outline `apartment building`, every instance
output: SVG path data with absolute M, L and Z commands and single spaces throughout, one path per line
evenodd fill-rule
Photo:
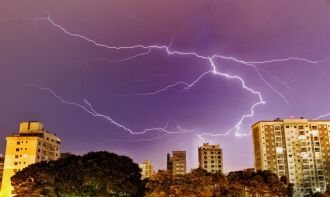
M 167 171 L 168 171 L 174 175 L 181 175 L 186 174 L 186 151 L 172 151 L 172 157 L 168 152 L 167 157 Z
M 220 147 L 220 145 L 210 145 L 209 143 L 205 143 L 200 147 L 198 149 L 198 153 L 199 167 L 208 171 L 209 172 L 214 173 L 219 172 L 223 172 L 223 163 L 222 150 Z
M 255 170 L 271 170 L 279 176 L 287 176 L 289 181 L 295 185 L 295 196 L 309 196 L 313 193 L 318 192 L 325 192 L 330 179 L 330 148 L 329 144 L 330 126 L 330 121 L 318 120 L 310 120 L 302 118 L 298 119 L 276 119 L 272 121 L 259 121 L 252 126 L 252 133 L 254 152 L 254 160 Z
M 55 160 L 60 157 L 60 152 L 61 140 L 55 135 L 45 131 L 41 122 L 33 121 L 27 122 L 22 122 L 18 133 L 14 133 L 6 137 L 6 148 L 4 164 L 3 176 L 1 188 L 1 193 L 9 196 L 12 190 L 11 185 L 10 178 L 17 172 L 21 170 L 31 164 L 41 161 Z
M 154 171 L 154 167 L 151 161 L 146 160 L 146 161 L 143 162 L 139 164 L 139 166 L 142 172 L 141 171 L 142 176 L 141 178 L 143 179 L 152 177 L 153 176 L 155 172 Z

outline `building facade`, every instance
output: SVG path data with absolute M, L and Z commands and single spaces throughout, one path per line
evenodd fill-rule
M 153 176 L 155 172 L 154 171 L 154 167 L 151 161 L 145 160 L 147 161 L 143 161 L 145 162 L 139 164 L 139 166 L 142 172 L 141 171 L 142 176 L 141 178 L 143 179 L 152 177 Z
M 41 122 L 33 121 L 28 122 L 21 122 L 19 132 L 6 137 L 6 148 L 4 166 L 2 183 L 1 188 L 1 193 L 9 196 L 11 192 L 11 184 L 10 179 L 16 172 L 21 170 L 31 164 L 41 161 L 55 160 L 60 157 L 60 152 L 61 140 L 55 135 L 45 131 Z
M 300 119 L 276 119 L 273 121 L 259 121 L 252 126 L 252 134 L 254 150 L 254 164 L 256 170 L 271 170 L 279 176 L 284 176 L 288 177 L 289 182 L 294 184 L 295 188 L 295 196 L 308 196 L 312 193 L 326 191 L 330 176 L 330 148 L 329 144 L 330 134 L 330 121 L 326 121 L 310 120 L 302 118 Z
M 167 171 L 173 174 L 174 175 L 181 175 L 186 174 L 186 151 L 172 151 L 172 157 L 168 152 L 167 157 Z
M 200 147 L 198 149 L 198 153 L 199 167 L 206 170 L 207 171 L 213 173 L 219 172 L 223 172 L 223 163 L 222 150 L 220 147 L 220 145 L 210 145 L 209 143 L 205 143 Z

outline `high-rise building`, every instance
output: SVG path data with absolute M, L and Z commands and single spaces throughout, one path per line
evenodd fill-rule
M 279 176 L 287 176 L 290 183 L 293 183 L 295 187 L 295 196 L 308 196 L 312 193 L 320 191 L 321 192 L 326 191 L 330 176 L 330 148 L 329 144 L 330 134 L 330 121 L 312 120 L 302 118 L 300 119 L 276 119 L 273 121 L 259 121 L 252 126 L 254 153 L 254 162 L 256 170 L 271 170 Z
M 149 178 L 154 175 L 154 169 L 153 165 L 151 161 L 145 160 L 147 161 L 143 161 L 145 162 L 139 164 L 140 169 L 142 170 L 141 175 L 142 173 L 142 179 Z
M 181 175 L 186 174 L 186 151 L 172 151 L 172 157 L 168 152 L 167 157 L 167 171 L 168 171 L 174 175 Z
M 45 131 L 41 122 L 33 121 L 27 122 L 22 122 L 18 133 L 14 133 L 6 137 L 6 148 L 4 166 L 3 176 L 1 189 L 1 193 L 5 195 L 9 196 L 11 192 L 11 183 L 10 179 L 16 172 L 21 170 L 31 164 L 41 161 L 55 160 L 60 157 L 60 152 L 61 140 L 55 135 Z
M 220 145 L 211 145 L 208 143 L 203 143 L 203 146 L 199 147 L 198 150 L 199 167 L 206 170 L 207 171 L 213 173 L 219 172 L 223 172 L 223 165 L 222 150 L 220 147 Z

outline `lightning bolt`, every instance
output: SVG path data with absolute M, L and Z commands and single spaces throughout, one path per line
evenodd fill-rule
M 151 50 L 152 49 L 149 49 L 145 52 L 139 53 L 135 55 L 125 58 L 119 59 L 111 60 L 104 58 L 89 58 L 86 60 L 94 60 L 103 61 L 109 63 L 121 62 L 125 62 L 136 58 L 142 56 L 150 54 Z
M 190 83 L 189 85 L 188 83 L 179 81 L 180 82 L 177 82 L 173 84 L 171 84 L 165 87 L 151 92 L 143 93 L 130 94 L 124 95 L 117 95 L 120 96 L 146 96 L 155 95 L 165 92 L 174 87 L 179 86 L 189 87 Z
M 153 95 L 161 93 L 177 85 L 184 85 L 184 90 L 188 90 L 197 84 L 205 75 L 210 74 L 232 80 L 236 80 L 240 82 L 242 88 L 247 91 L 256 96 L 259 99 L 252 105 L 248 114 L 244 114 L 233 127 L 226 132 L 217 134 L 211 133 L 203 133 L 197 135 L 201 138 L 204 136 L 221 136 L 230 134 L 233 130 L 237 136 L 243 136 L 247 135 L 239 132 L 245 119 L 255 116 L 255 108 L 266 103 L 262 96 L 262 93 L 246 85 L 244 79 L 239 76 L 221 72 L 217 68 L 215 61 L 217 59 L 230 60 L 253 68 L 266 85 L 282 98 L 287 104 L 289 104 L 288 100 L 267 81 L 260 72 L 256 65 L 278 62 L 293 61 L 302 61 L 313 64 L 321 63 L 330 59 L 330 58 L 315 61 L 302 58 L 293 57 L 261 61 L 246 61 L 233 57 L 224 56 L 216 54 L 211 56 L 205 56 L 195 52 L 188 52 L 173 50 L 168 46 L 162 45 L 144 45 L 140 44 L 129 46 L 113 46 L 101 43 L 88 37 L 77 33 L 73 33 L 64 27 L 56 23 L 47 12 L 42 11 L 47 14 L 47 17 L 40 17 L 31 19 L 24 17 L 15 17 L 0 19 L 1 20 L 26 20 L 34 22 L 43 21 L 47 22 L 70 37 L 78 38 L 90 43 L 95 46 L 113 50 L 132 50 L 139 49 L 146 50 L 142 53 L 139 53 L 133 56 L 118 60 L 113 61 L 127 61 L 143 55 L 148 55 L 153 50 L 164 50 L 168 56 L 173 55 L 194 57 L 208 62 L 210 69 L 199 76 L 196 80 L 189 84 L 185 82 L 178 82 L 161 89 L 148 93 L 140 94 L 143 95 Z M 55 97 L 63 103 L 77 107 L 95 117 L 100 117 L 105 119 L 114 125 L 132 134 L 144 134 L 150 131 L 158 131 L 168 133 L 173 133 L 192 132 L 187 130 L 169 131 L 163 128 L 149 128 L 138 132 L 130 129 L 124 125 L 116 121 L 108 115 L 98 113 L 86 99 L 84 99 L 84 105 L 69 101 L 64 99 L 55 93 L 52 89 L 39 86 L 35 84 L 31 84 L 29 85 L 50 92 Z
M 86 99 L 82 99 L 85 105 L 80 104 L 70 101 L 67 100 L 58 95 L 55 91 L 49 88 L 43 87 L 39 85 L 31 83 L 28 83 L 25 85 L 37 88 L 44 91 L 47 91 L 56 98 L 60 101 L 65 104 L 71 105 L 75 107 L 79 108 L 91 115 L 95 117 L 103 118 L 104 119 L 108 121 L 115 126 L 128 132 L 131 134 L 136 135 L 146 134 L 148 132 L 156 131 L 165 133 L 169 134 L 188 133 L 197 132 L 193 130 L 183 129 L 179 126 L 176 126 L 177 130 L 173 131 L 168 130 L 168 124 L 164 127 L 162 127 L 148 128 L 142 131 L 133 131 L 133 130 L 118 122 L 108 115 L 98 113 Z
M 313 119 L 313 120 L 317 120 L 330 116 L 330 113 L 326 113 L 328 114 L 319 115 L 318 117 L 314 118 Z

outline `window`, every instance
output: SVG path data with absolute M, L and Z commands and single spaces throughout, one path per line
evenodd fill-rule
M 21 142 L 17 141 L 17 145 L 20 145 L 20 143 Z
M 16 148 L 16 152 L 19 152 L 19 148 Z
M 19 155 L 15 155 L 15 158 L 19 158 Z
M 18 165 L 18 162 L 14 162 L 14 165 Z

